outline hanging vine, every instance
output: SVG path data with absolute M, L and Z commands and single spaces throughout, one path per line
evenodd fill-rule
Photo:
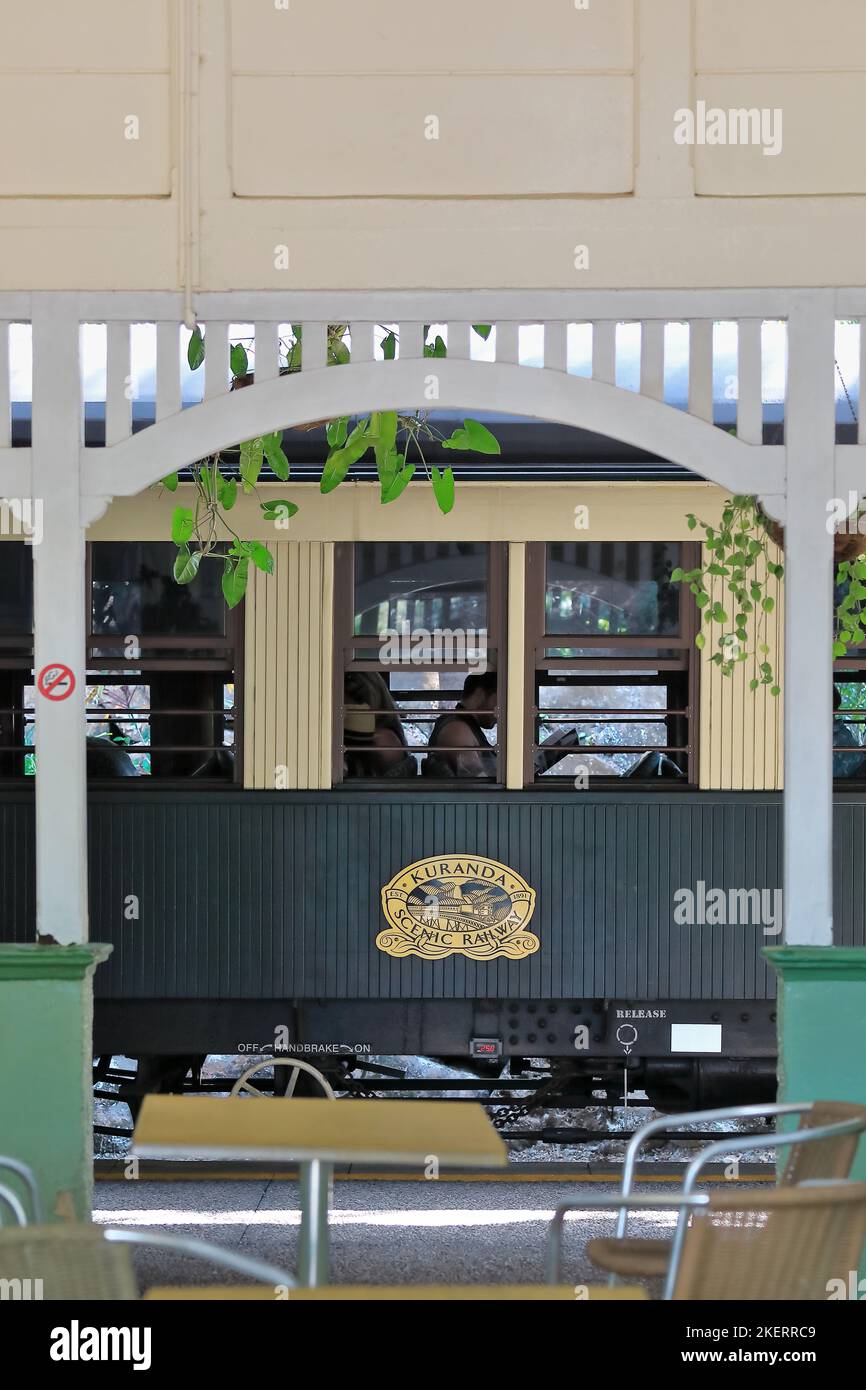
M 281 430 L 242 442 L 236 449 L 217 452 L 193 464 L 188 471 L 193 493 L 191 504 L 174 507 L 170 536 L 177 549 L 172 573 L 178 585 L 193 583 L 204 560 L 211 559 L 223 564 L 222 591 L 227 605 L 233 609 L 245 595 L 251 566 L 265 573 L 273 572 L 274 558 L 264 541 L 244 539 L 234 528 L 230 518 L 240 494 L 256 494 L 265 463 L 280 482 L 289 482 L 291 464 L 284 451 Z M 481 422 L 468 418 L 446 438 L 426 411 L 402 412 L 393 410 L 370 413 L 355 420 L 347 416 L 306 426 L 324 426 L 328 448 L 320 483 L 321 493 L 330 493 L 345 480 L 353 466 L 373 451 L 383 506 L 398 500 L 420 467 L 430 484 L 439 510 L 446 515 L 455 504 L 455 481 L 452 468 L 430 465 L 427 456 L 431 446 L 497 456 L 501 445 Z M 292 325 L 289 337 L 280 339 L 280 376 L 300 371 L 303 350 L 301 325 Z M 254 381 L 244 340 L 230 344 L 231 390 L 241 389 Z M 299 506 L 288 498 L 269 498 L 259 503 L 264 520 L 285 531 Z M 350 362 L 350 348 L 345 340 L 349 325 L 327 326 L 327 364 L 338 366 Z M 196 326 L 190 338 L 187 357 L 192 371 L 205 361 L 206 335 Z M 429 358 L 445 358 L 448 348 L 439 334 L 429 342 L 427 329 L 423 354 Z M 393 360 L 397 355 L 398 334 L 385 329 L 381 344 L 384 360 Z M 162 479 L 163 488 L 175 493 L 181 481 L 178 472 Z M 486 341 L 491 325 L 473 325 L 473 331 Z

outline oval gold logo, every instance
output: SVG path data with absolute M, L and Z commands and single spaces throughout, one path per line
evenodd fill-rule
M 536 892 L 514 871 L 495 860 L 473 854 L 437 856 L 415 862 L 395 875 L 382 890 L 382 908 L 390 928 L 379 933 L 375 941 L 380 950 L 395 957 L 413 955 L 432 960 L 458 953 L 480 961 L 501 957 L 520 960 L 540 949 L 540 939 L 526 929 L 535 909 Z

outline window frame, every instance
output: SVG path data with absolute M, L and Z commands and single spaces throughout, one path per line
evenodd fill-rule
M 234 688 L 233 722 L 233 774 L 231 778 L 152 777 L 118 778 L 88 777 L 88 785 L 113 786 L 121 779 L 126 783 L 172 789 L 190 788 L 223 790 L 244 786 L 244 749 L 245 599 L 232 610 L 227 609 L 224 636 L 196 634 L 164 637 L 152 633 L 141 639 L 142 649 L 179 653 L 152 658 L 133 658 L 122 655 L 96 656 L 93 651 L 123 644 L 123 636 L 93 632 L 92 547 L 103 542 L 86 542 L 84 589 L 85 615 L 85 686 L 94 684 L 90 678 L 94 670 L 118 672 L 118 684 L 145 683 L 148 672 L 232 672 Z M 0 635 L 0 677 L 4 682 L 12 671 L 23 672 L 22 688 L 35 680 L 34 632 Z M 22 770 L 8 775 L 0 772 L 0 784 L 29 784 L 34 780 L 23 771 L 24 759 L 36 746 L 0 745 L 0 756 L 20 757 Z M 203 757 L 216 749 L 195 745 L 160 745 L 161 752 L 201 752 Z M 225 652 L 224 660 L 217 656 L 181 658 L 181 653 L 197 650 Z M 9 718 L 20 724 L 22 735 L 28 719 L 23 707 Z M 159 710 L 155 713 L 167 716 L 197 711 Z M 20 654 L 5 659 L 4 650 L 16 649 Z M 126 674 L 135 674 L 137 681 L 122 680 Z M 149 708 L 141 713 L 149 720 L 153 711 Z M 91 721 L 85 720 L 85 738 Z M 30 655 L 20 655 L 27 648 Z
M 488 555 L 487 580 L 487 648 L 496 655 L 497 687 L 497 769 L 495 781 L 471 777 L 442 779 L 419 775 L 414 778 L 344 778 L 344 701 L 345 677 L 349 671 L 383 671 L 382 663 L 355 658 L 355 649 L 369 647 L 379 639 L 374 634 L 354 635 L 354 608 L 355 542 L 336 542 L 334 546 L 334 583 L 332 665 L 332 738 L 331 743 L 332 789 L 359 791 L 380 789 L 407 790 L 502 790 L 506 784 L 507 696 L 508 660 L 507 648 L 508 542 L 483 540 L 473 543 L 486 545 Z M 412 669 L 420 674 L 443 669 L 441 663 L 413 663 Z M 418 544 L 440 544 L 444 538 L 416 539 Z M 390 540 L 368 541 L 361 539 L 358 544 L 393 544 Z
M 546 608 L 547 548 L 558 541 L 535 541 L 525 544 L 525 639 L 524 662 L 523 774 L 524 788 L 560 790 L 569 779 L 536 777 L 534 754 L 539 709 L 536 703 L 536 683 L 539 672 L 597 668 L 590 658 L 551 658 L 544 655 L 547 647 L 577 645 L 584 647 L 623 648 L 623 658 L 602 658 L 605 662 L 616 660 L 617 671 L 685 671 L 687 697 L 684 711 L 687 728 L 686 756 L 687 770 L 685 779 L 654 779 L 650 782 L 622 777 L 595 776 L 591 781 L 592 790 L 644 791 L 655 785 L 666 790 L 694 791 L 700 786 L 700 654 L 694 643 L 700 626 L 700 613 L 688 586 L 680 586 L 680 621 L 678 634 L 596 637 L 586 634 L 546 633 Z M 700 547 L 696 542 L 670 540 L 665 543 L 680 545 L 680 566 L 686 570 L 699 565 Z M 683 651 L 684 662 L 639 657 L 640 648 L 655 650 L 661 647 Z M 613 544 L 640 544 L 641 539 L 609 538 Z M 655 537 L 649 544 L 665 540 Z

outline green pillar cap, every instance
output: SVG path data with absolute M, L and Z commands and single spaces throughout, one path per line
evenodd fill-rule
M 34 943 L 0 943 L 0 981 L 56 979 L 81 980 L 112 952 L 113 945 L 100 943 L 44 944 Z
M 833 981 L 845 981 L 866 980 L 866 947 L 851 947 L 779 946 L 764 948 L 763 954 L 783 979 L 795 979 Z

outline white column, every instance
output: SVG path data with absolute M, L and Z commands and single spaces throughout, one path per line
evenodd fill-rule
M 786 414 L 787 498 L 785 522 L 784 895 L 785 944 L 832 945 L 832 689 L 833 539 L 827 524 L 827 504 L 834 492 L 834 311 L 832 294 L 823 290 L 798 293 L 789 320 L 789 352 Z
M 85 533 L 79 495 L 81 412 L 78 322 L 48 296 L 36 296 L 33 317 L 33 399 L 32 460 L 34 497 L 42 503 L 43 528 L 42 542 L 34 547 L 35 672 L 61 663 L 73 672 L 76 687 L 68 698 L 53 701 L 36 694 L 36 859 L 38 932 L 63 944 L 87 940 L 86 785 L 85 746 Z

